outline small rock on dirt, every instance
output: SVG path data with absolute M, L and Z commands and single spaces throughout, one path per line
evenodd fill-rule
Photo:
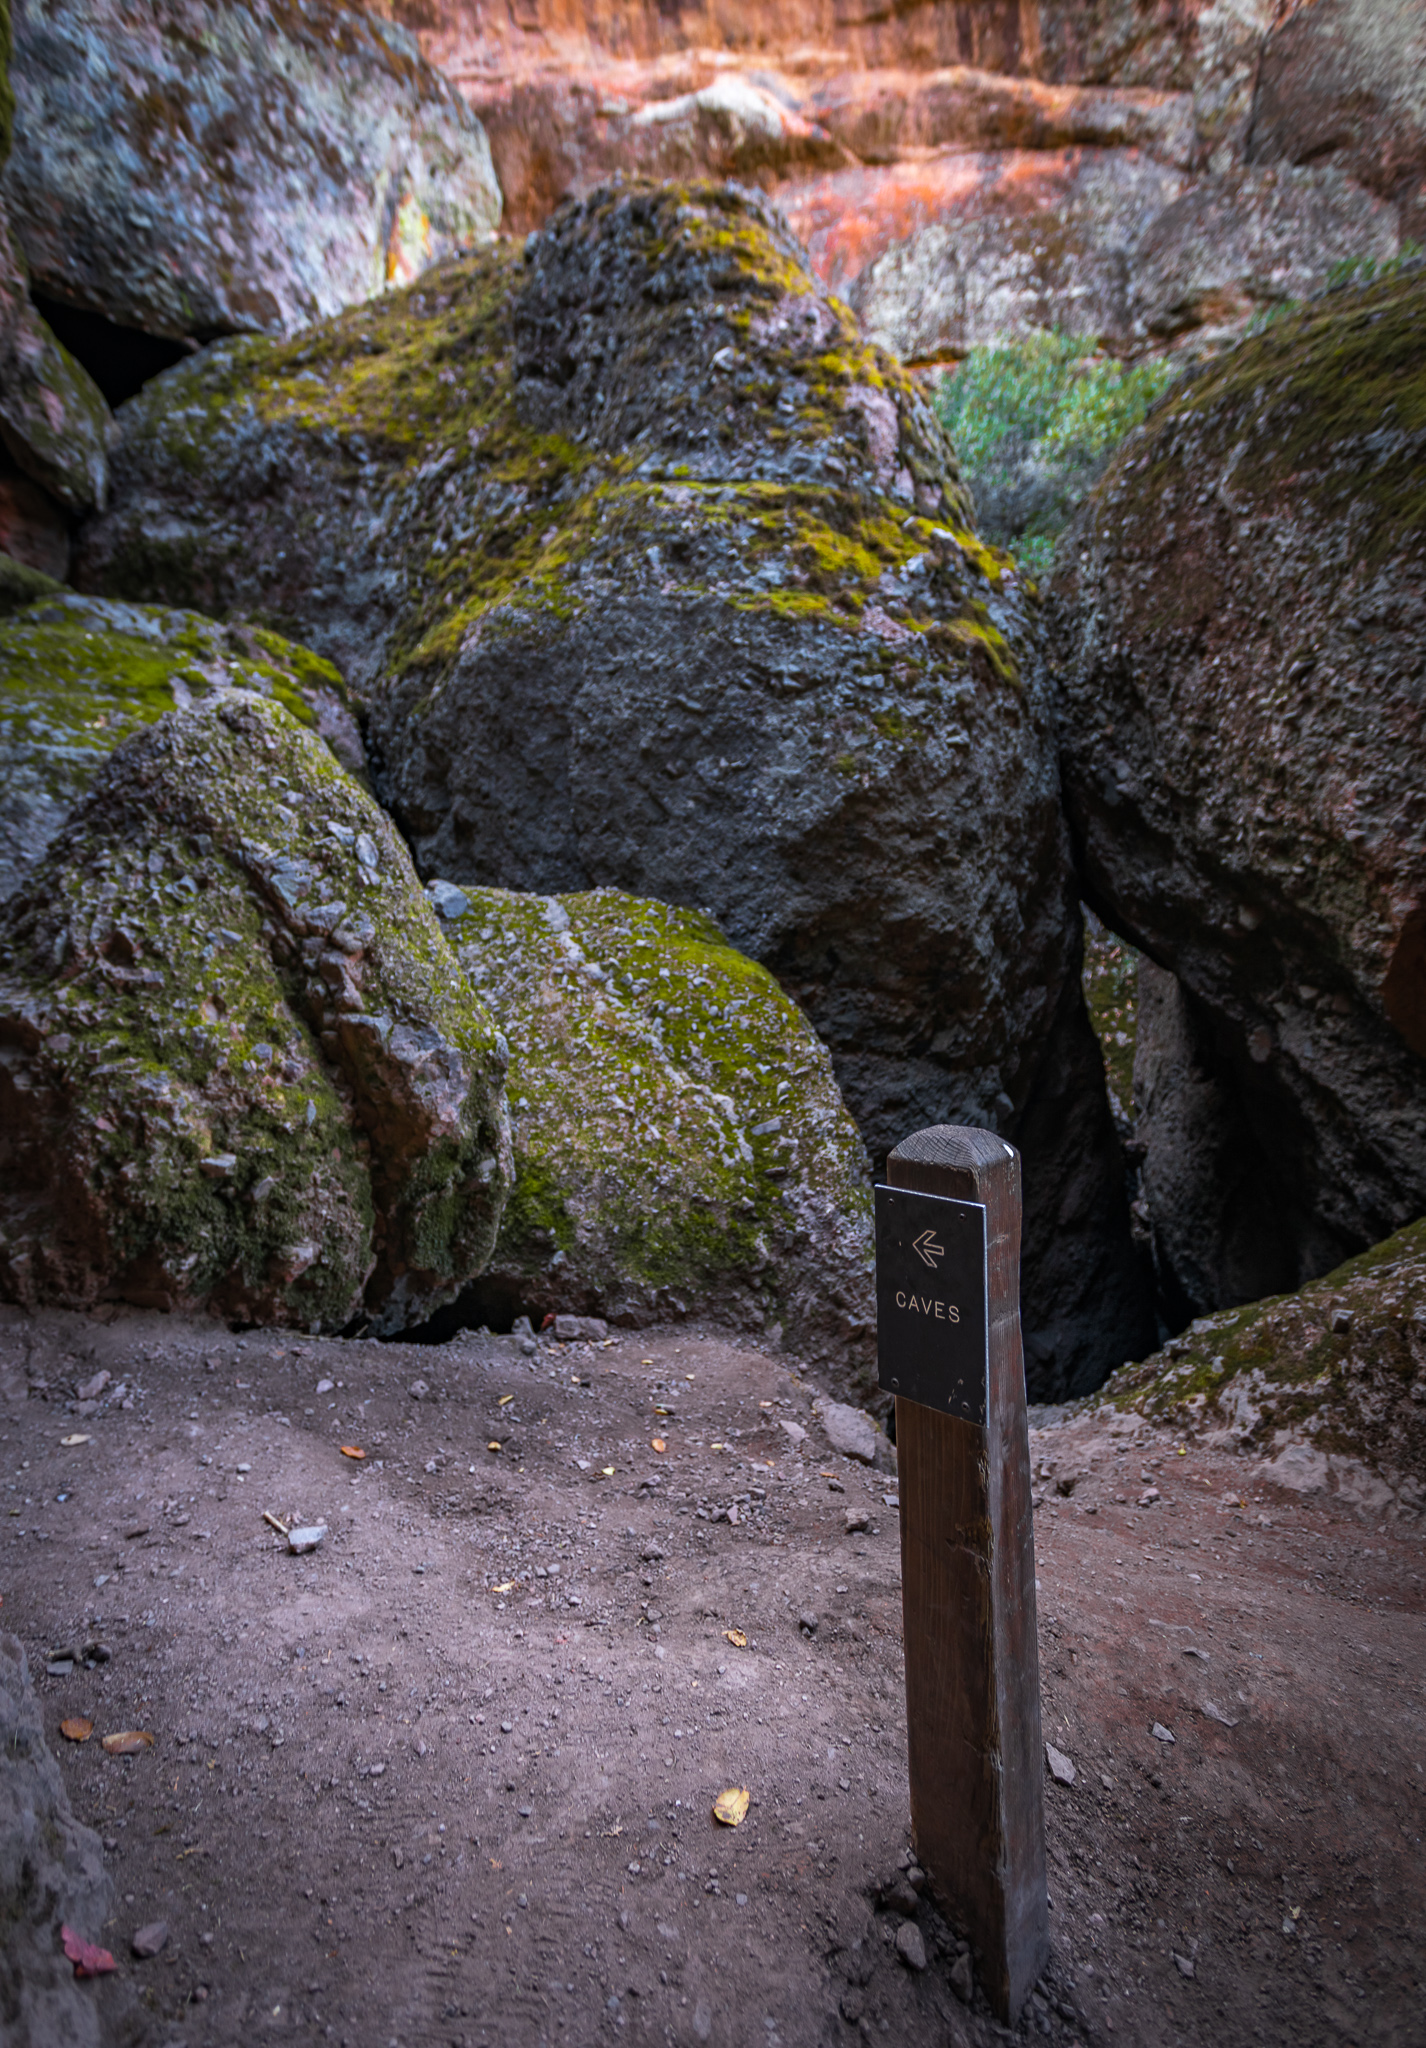
M 1047 1742 L 1045 1746 L 1048 1766 L 1051 1774 L 1056 1782 L 1069 1786 L 1075 1783 L 1077 1774 L 1075 1765 L 1069 1757 L 1054 1745 Z
M 974 1988 L 973 1971 L 969 1953 L 959 1956 L 948 1972 L 948 1980 L 952 1989 L 964 2004 L 969 2005 L 972 2000 Z
M 1193 1959 L 1174 1952 L 1173 1959 L 1179 1970 L 1185 1978 L 1192 1979 L 1196 1977 L 1196 1968 Z
M 875 1463 L 877 1452 L 877 1433 L 870 1419 L 863 1411 L 848 1404 L 824 1399 L 818 1405 L 817 1411 L 832 1448 L 844 1455 L 870 1465 Z
M 157 1956 L 166 1945 L 169 1937 L 169 1927 L 167 1921 L 159 1920 L 141 1927 L 132 1937 L 131 1948 L 134 1956 L 140 1959 L 147 1959 Z
M 1161 1723 L 1155 1722 L 1152 1727 L 1152 1734 L 1155 1739 L 1165 1744 L 1173 1744 L 1176 1739 L 1172 1732 Z
M 849 1508 L 846 1512 L 845 1521 L 846 1534 L 865 1533 L 870 1528 L 870 1516 L 868 1511 L 864 1509 Z
M 313 1551 L 322 1543 L 327 1533 L 327 1525 L 313 1525 L 291 1528 L 288 1534 L 289 1551 L 293 1554 L 300 1555 Z
M 816 1633 L 819 1625 L 819 1619 L 816 1613 L 811 1611 L 806 1611 L 799 1615 L 799 1626 L 806 1634 L 811 1635 Z
M 907 1920 L 902 1923 L 896 1934 L 896 1948 L 903 1961 L 913 1970 L 924 1971 L 927 1966 L 927 1958 L 923 1936 L 920 1929 L 913 1921 Z

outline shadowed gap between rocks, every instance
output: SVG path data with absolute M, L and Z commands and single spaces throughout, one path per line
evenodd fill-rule
M 61 343 L 91 376 L 112 409 L 137 394 L 149 380 L 187 358 L 199 344 L 195 341 L 179 341 L 118 324 L 101 314 L 37 293 L 32 294 L 33 305 Z

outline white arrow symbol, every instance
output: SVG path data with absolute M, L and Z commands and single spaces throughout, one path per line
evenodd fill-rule
M 928 1267 L 934 1268 L 944 1255 L 944 1248 L 929 1228 L 914 1240 L 912 1248 Z

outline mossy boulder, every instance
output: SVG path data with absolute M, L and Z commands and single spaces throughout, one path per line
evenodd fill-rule
M 1145 1172 L 1159 1266 L 1200 1310 L 1250 1296 L 1294 1288 L 1426 1210 L 1426 660 L 1426 265 L 1416 261 L 1312 303 L 1175 386 L 1125 444 L 1061 541 L 1053 587 L 1052 677 L 1060 704 L 1066 796 L 1089 901 L 1106 922 L 1180 982 L 1182 1002 L 1157 1004 L 1154 1034 L 1140 1033 L 1141 1072 L 1153 1095 Z M 1224 1276 L 1216 1299 L 1196 1294 L 1192 1274 Z
M 860 1137 L 840 1098 L 828 1053 L 769 973 L 735 950 L 706 916 L 606 889 L 554 898 L 437 883 L 432 892 L 462 964 L 508 1039 L 516 1177 L 493 1258 L 475 1293 L 492 1314 L 588 1313 L 635 1325 L 671 1315 L 703 1313 L 763 1334 L 776 1325 L 789 1349 L 833 1368 L 839 1380 L 866 1391 L 874 1378 L 870 1176 Z
M 273 1323 L 339 1328 L 361 1315 L 388 1331 L 422 1319 L 481 1270 L 493 1245 L 511 1171 L 502 1041 L 456 963 L 392 824 L 313 732 L 275 700 L 233 689 L 138 732 L 112 755 L 55 843 L 0 911 L 0 1294 L 25 1304 L 84 1306 L 106 1298 Z
M 16 15 L 11 79 L 15 94 L 14 144 L 4 175 L 5 202 L 32 274 L 43 292 L 125 326 L 179 339 L 253 330 L 283 332 L 416 276 L 433 261 L 491 232 L 500 218 L 500 198 L 484 130 L 454 86 L 425 61 L 405 29 L 340 0 L 171 1 L 138 14 L 122 0 L 26 0 Z
M 1298 1291 L 1198 1319 L 1163 1351 L 1114 1375 L 1088 1407 L 1137 1413 L 1182 1433 L 1186 1440 L 1230 1445 L 1261 1458 L 1260 1476 L 1301 1493 L 1336 1495 L 1357 1506 L 1379 1510 L 1393 1504 L 1417 1516 L 1426 1505 L 1426 1222 L 1424 1218 Z
M 88 528 L 77 574 L 87 588 L 258 614 L 333 658 L 367 705 L 383 794 L 424 869 L 473 885 L 566 894 L 600 886 L 706 910 L 733 945 L 775 973 L 831 1049 L 842 1089 L 874 1157 L 928 1122 L 992 1123 L 1015 1137 L 1027 1157 L 1027 1311 L 1039 1384 L 1081 1388 L 1152 1340 L 1101 1075 L 1078 984 L 1079 923 L 1059 804 L 1055 733 L 1030 660 L 1036 600 L 1010 559 L 980 542 L 946 434 L 913 380 L 817 282 L 777 214 L 738 187 L 632 185 L 601 190 L 517 250 L 496 248 L 288 342 L 226 342 L 157 379 L 122 411 L 111 511 Z
M 14 888 L 23 869 L 41 854 L 114 747 L 142 727 L 229 688 L 242 688 L 272 698 L 329 743 L 337 759 L 351 772 L 365 774 L 361 739 L 342 680 L 330 663 L 262 628 L 235 621 L 223 627 L 198 614 L 80 597 L 21 565 L 0 560 L 0 636 L 0 901 Z

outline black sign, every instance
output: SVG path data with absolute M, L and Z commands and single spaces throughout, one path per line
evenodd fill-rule
M 986 1211 L 984 1205 L 879 1185 L 875 1189 L 879 1386 L 885 1390 L 985 1427 L 988 1389 L 988 1345 Z

